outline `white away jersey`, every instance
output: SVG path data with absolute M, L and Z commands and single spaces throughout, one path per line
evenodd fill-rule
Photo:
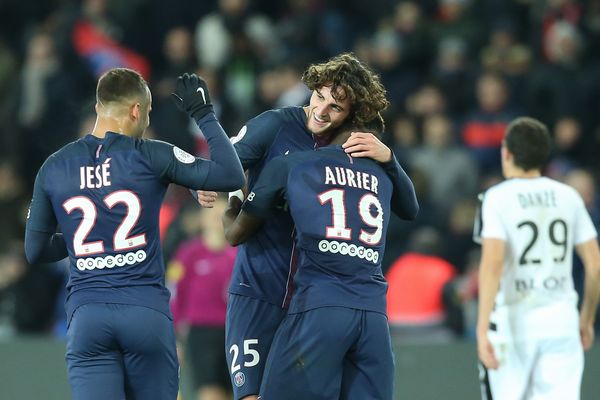
M 482 228 L 481 237 L 500 239 L 506 242 L 506 250 L 503 272 L 491 322 L 497 322 L 499 332 L 508 323 L 511 336 L 537 337 L 538 334 L 563 336 L 578 326 L 577 297 L 571 276 L 573 247 L 596 237 L 597 233 L 581 198 L 573 188 L 545 177 L 526 179 L 510 179 L 492 187 L 485 194 L 482 207 Z

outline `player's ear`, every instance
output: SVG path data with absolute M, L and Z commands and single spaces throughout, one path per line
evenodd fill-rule
M 505 143 L 503 141 L 501 148 L 501 158 L 504 160 L 508 160 L 512 155 L 508 149 Z
M 131 106 L 130 111 L 130 117 L 131 119 L 136 121 L 140 119 L 141 117 L 141 107 L 142 107 L 140 103 L 135 103 Z

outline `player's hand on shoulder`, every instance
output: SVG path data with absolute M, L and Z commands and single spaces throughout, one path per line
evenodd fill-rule
M 392 151 L 373 134 L 369 132 L 352 132 L 350 138 L 341 146 L 346 150 L 344 151 L 354 157 L 366 157 L 382 163 L 388 162 L 392 160 Z
M 197 200 L 200 205 L 205 208 L 213 208 L 214 204 L 215 203 L 218 196 L 218 193 L 213 191 L 206 191 L 198 190 L 197 193 L 198 195 Z
M 171 96 L 178 108 L 186 113 L 193 118 L 197 120 L 203 117 L 207 114 L 213 111 L 207 84 L 203 78 L 193 73 L 191 74 L 186 73 L 178 77 L 175 92 Z

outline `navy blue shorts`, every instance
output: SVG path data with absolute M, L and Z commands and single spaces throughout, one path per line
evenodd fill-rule
M 282 308 L 263 301 L 245 296 L 230 294 L 227 307 L 226 330 L 226 356 L 235 400 L 251 395 L 258 395 L 268 352 L 275 333 L 286 313 Z
M 176 353 L 175 335 L 172 321 L 164 314 L 146 307 L 120 304 L 91 303 L 80 306 L 74 313 L 67 332 L 67 350 L 66 357 L 69 381 L 73 400 L 139 399 L 150 400 L 176 400 L 179 382 L 179 365 Z
M 341 307 L 324 307 L 301 313 L 287 315 L 276 334 L 271 347 L 260 391 L 261 400 L 300 400 L 309 399 L 314 400 L 365 399 L 392 400 L 393 394 L 394 360 L 387 319 L 384 314 Z

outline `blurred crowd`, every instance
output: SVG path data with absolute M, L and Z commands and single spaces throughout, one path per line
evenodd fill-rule
M 207 78 L 215 108 L 227 133 L 233 137 L 248 119 L 269 108 L 306 104 L 310 93 L 298 78 L 307 65 L 350 50 L 379 73 L 392 105 L 385 114 L 386 125 L 385 139 L 415 182 L 421 210 L 416 222 L 391 221 L 383 269 L 389 275 L 393 306 L 389 318 L 401 336 L 416 338 L 428 337 L 414 327 L 434 331 L 430 338 L 472 337 L 476 306 L 478 249 L 471 238 L 478 201 L 476 195 L 501 179 L 499 151 L 504 130 L 510 120 L 519 115 L 534 116 L 548 125 L 554 140 L 554 151 L 545 174 L 574 186 L 582 195 L 596 225 L 600 229 L 599 171 L 600 125 L 600 0 L 216 0 L 191 1 L 183 0 L 5 0 L 0 3 L 0 275 L 0 337 L 16 333 L 63 332 L 62 297 L 66 271 L 64 263 L 31 267 L 24 261 L 22 244 L 26 212 L 37 170 L 45 158 L 66 143 L 90 132 L 94 122 L 95 80 L 109 67 L 126 66 L 140 71 L 150 84 L 154 99 L 148 136 L 171 142 L 192 153 L 205 155 L 207 147 L 200 131 L 168 99 L 178 74 L 194 71 Z M 167 263 L 181 256 L 181 247 L 202 232 L 193 226 L 191 213 L 201 213 L 187 191 L 172 188 L 161 212 L 161 230 Z M 579 290 L 582 274 L 578 261 L 573 270 Z M 174 287 L 181 274 L 170 273 Z M 419 282 L 418 289 L 402 282 Z

